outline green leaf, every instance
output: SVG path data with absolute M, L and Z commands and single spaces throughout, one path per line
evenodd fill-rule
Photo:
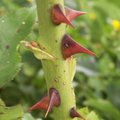
M 99 120 L 99 119 L 95 112 L 91 111 L 93 112 L 91 112 L 87 115 L 86 120 Z
M 91 111 L 90 113 L 87 107 L 83 108 L 77 111 L 87 120 L 99 120 L 99 119 L 95 112 Z M 81 120 L 80 118 L 79 120 Z
M 31 114 L 27 113 L 26 113 L 23 118 L 22 120 L 43 120 L 39 118 L 40 119 L 34 119 Z
M 35 15 L 33 11 L 34 10 L 28 9 L 30 10 L 24 9 L 22 9 L 16 12 L 13 12 L 6 15 L 0 19 L 0 87 L 1 87 L 10 80 L 12 80 L 15 75 L 16 75 L 19 70 L 21 65 L 20 61 L 21 61 L 19 54 L 16 51 L 16 46 L 18 45 L 19 41 L 25 39 L 25 38 L 30 32 L 32 26 L 34 22 Z
M 19 105 L 11 107 L 5 107 L 4 103 L 1 99 L 0 101 L 0 120 L 21 120 L 21 117 L 22 119 L 24 112 L 23 114 L 23 109 L 21 105 Z
M 87 107 L 85 107 L 78 110 L 78 112 L 83 116 L 87 116 L 89 113 L 89 111 Z
M 23 118 L 23 120 L 36 120 L 32 117 L 33 116 L 28 113 L 26 113 Z
M 86 101 L 85 104 L 91 106 L 95 108 L 99 111 L 103 111 L 101 112 L 104 113 L 106 116 L 109 115 L 109 117 L 115 119 L 113 120 L 117 120 L 120 119 L 120 114 L 119 110 L 116 109 L 118 108 L 114 108 L 116 107 L 109 102 L 110 101 L 100 99 L 96 100 L 93 99 Z

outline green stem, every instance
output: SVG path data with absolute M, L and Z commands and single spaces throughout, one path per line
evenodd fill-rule
M 56 4 L 61 4 L 63 7 L 64 9 L 64 1 L 62 0 L 36 0 L 37 8 L 39 23 L 39 30 L 40 36 L 38 41 L 41 46 L 41 48 L 47 52 L 55 57 L 56 58 L 52 61 L 53 60 L 42 60 L 43 67 L 46 79 L 47 87 L 49 91 L 49 88 L 56 88 L 59 92 L 61 100 L 61 103 L 59 107 L 58 108 L 54 108 L 53 113 L 54 120 L 77 120 L 76 118 L 72 119 L 73 118 L 70 118 L 69 112 L 71 108 L 76 106 L 75 103 L 75 99 L 74 90 L 72 85 L 72 81 L 74 76 L 76 63 L 75 59 L 71 58 L 66 60 L 63 59 L 61 49 L 61 42 L 62 38 L 65 33 L 65 31 L 66 25 L 64 24 L 59 25 L 55 25 L 52 23 L 51 16 L 51 11 L 52 7 Z

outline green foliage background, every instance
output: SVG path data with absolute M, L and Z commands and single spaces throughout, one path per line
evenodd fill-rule
M 82 44 L 96 53 L 98 57 L 89 57 L 91 56 L 81 54 L 76 56 L 78 60 L 77 67 L 77 71 L 74 80 L 74 84 L 77 102 L 78 109 L 79 108 L 86 106 L 91 110 L 94 110 L 98 115 L 101 120 L 120 120 L 120 13 L 119 15 L 120 8 L 120 4 L 119 0 L 65 0 L 65 4 L 70 7 L 79 10 L 88 12 L 87 14 L 78 18 L 73 22 L 76 27 L 76 29 L 67 28 L 67 32 L 75 39 Z M 18 50 L 21 56 L 21 61 L 16 51 L 16 45 L 18 45 L 19 41 L 24 39 L 30 41 L 37 40 L 38 35 L 37 20 L 33 14 L 35 14 L 35 5 L 34 1 L 30 0 L 0 0 L 0 38 L 3 38 L 9 41 L 5 41 L 0 40 L 0 98 L 5 102 L 7 106 L 12 106 L 17 104 L 21 104 L 26 112 L 28 108 L 36 102 L 40 100 L 46 93 L 46 85 L 44 75 L 40 61 L 35 58 L 32 53 L 23 48 Z M 34 120 L 34 118 L 44 118 L 44 112 L 37 110 L 39 111 L 32 112 L 33 118 L 30 114 L 26 113 L 23 120 Z M 12 51 L 14 54 L 14 56 L 10 56 L 3 55 L 3 45 L 6 45 L 6 43 L 10 43 L 10 45 L 14 46 Z M 28 24 L 24 29 L 22 26 L 22 32 L 18 35 L 13 36 L 15 31 L 15 27 L 18 23 L 26 21 Z M 3 69 L 6 64 L 7 60 L 14 60 L 14 58 L 16 63 L 14 63 L 7 69 L 6 73 Z M 22 66 L 20 71 L 12 82 L 8 82 L 8 80 L 15 75 L 17 69 L 19 69 L 21 65 L 22 60 Z M 1 25 L 6 15 L 8 20 L 13 22 L 9 22 L 4 26 Z M 4 75 L 9 73 L 10 71 L 13 76 L 7 76 L 6 81 L 2 81 Z M 22 13 L 20 18 L 17 22 L 17 17 L 18 13 Z M 23 19 L 26 15 L 30 14 L 29 19 Z M 50 116 L 46 119 L 51 120 L 53 116 Z M 27 9 L 24 14 L 23 9 Z M 14 64 L 19 68 L 14 68 Z M 6 31 L 4 34 L 1 32 L 5 30 Z M 115 20 L 118 23 L 113 24 Z M 30 12 L 32 8 L 32 15 Z

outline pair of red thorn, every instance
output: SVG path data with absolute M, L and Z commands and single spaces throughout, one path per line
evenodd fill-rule
M 62 7 L 59 4 L 55 5 L 52 9 L 52 19 L 53 23 L 58 25 L 59 24 L 64 23 L 73 27 L 75 27 L 72 25 L 72 21 L 77 17 L 86 13 L 86 12 L 77 11 L 69 8 L 65 8 L 65 13 L 63 12 Z M 62 52 L 64 59 L 66 59 L 70 57 L 75 54 L 80 53 L 84 53 L 89 54 L 95 56 L 95 54 L 81 45 L 74 41 L 69 35 L 65 34 L 62 40 L 61 49 L 62 47 Z
M 57 24 L 64 23 L 69 25 L 73 27 L 74 27 L 72 23 L 73 20 L 77 17 L 81 15 L 86 14 L 86 12 L 77 11 L 66 7 L 65 10 L 65 14 L 63 11 L 62 7 L 58 4 L 56 4 L 52 9 L 52 19 L 53 23 Z
M 52 111 L 53 107 L 58 107 L 60 104 L 60 97 L 58 92 L 55 88 L 51 88 L 49 91 L 49 97 L 47 96 L 44 97 L 38 102 L 29 109 L 29 111 L 31 111 L 37 109 L 47 110 L 45 115 L 45 119 L 47 117 L 48 113 Z
M 38 102 L 29 109 L 29 111 L 31 111 L 37 109 L 46 110 L 45 119 L 50 111 L 51 113 L 54 106 L 55 107 L 59 107 L 61 102 L 59 93 L 55 88 L 51 88 L 49 91 L 49 97 L 47 96 L 44 97 Z M 83 119 L 84 120 L 85 120 L 75 109 L 74 107 L 70 109 L 70 117 L 73 118 L 78 117 Z

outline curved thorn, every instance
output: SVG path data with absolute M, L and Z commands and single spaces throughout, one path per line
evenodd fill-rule
M 45 119 L 52 108 L 53 109 L 54 106 L 58 107 L 60 104 L 60 97 L 58 92 L 55 88 L 51 88 L 49 92 L 50 96 L 49 104 L 47 110 L 46 114 L 45 115 Z
M 73 118 L 77 117 L 83 119 L 81 120 L 85 120 L 85 118 L 78 113 L 74 107 L 72 109 L 71 107 L 70 113 L 70 117 Z
M 65 34 L 63 38 L 61 47 L 62 51 L 62 52 L 64 59 L 66 59 L 70 57 L 75 54 L 80 53 L 85 53 L 90 55 L 95 56 L 95 53 L 91 52 L 91 51 L 84 47 L 80 44 L 79 44 L 72 39 L 69 35 Z
M 38 102 L 29 109 L 29 111 L 31 111 L 37 109 L 47 110 L 48 106 L 49 99 L 48 96 L 43 97 L 39 102 Z
M 66 16 L 69 20 L 70 21 L 74 20 L 75 18 L 81 15 L 83 15 L 87 13 L 85 12 L 79 11 L 71 9 L 67 7 L 65 8 L 66 14 Z
M 58 4 L 56 4 L 52 9 L 52 19 L 55 24 L 58 24 L 65 23 L 73 27 L 74 27 L 71 22 L 64 13 L 61 6 Z

